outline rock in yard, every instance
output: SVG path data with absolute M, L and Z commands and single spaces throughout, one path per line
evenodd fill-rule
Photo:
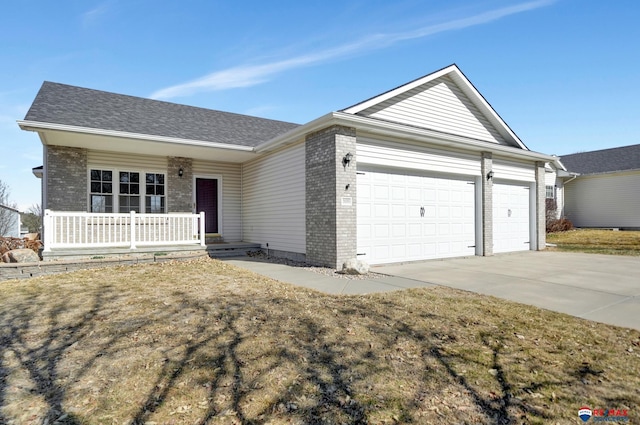
M 17 249 L 6 252 L 2 257 L 2 260 L 6 263 L 18 263 L 37 262 L 41 261 L 39 257 L 33 250 L 29 249 Z
M 369 271 L 369 266 L 366 262 L 356 259 L 352 259 L 347 261 L 343 264 L 342 273 L 347 274 L 358 275 L 367 274 Z

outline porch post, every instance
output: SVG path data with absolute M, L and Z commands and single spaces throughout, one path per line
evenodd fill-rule
M 44 247 L 43 252 L 51 252 L 51 245 L 53 242 L 53 222 L 51 214 L 51 210 L 45 208 L 43 218 L 43 225 Z
M 205 212 L 203 211 L 199 213 L 200 219 L 200 230 L 199 234 L 200 238 L 200 244 L 203 248 L 204 247 L 206 246 L 205 241 L 206 236 L 205 231 Z
M 130 249 L 136 249 L 136 235 L 135 237 L 136 231 L 135 232 L 136 227 L 136 222 L 135 211 L 131 210 L 133 211 L 130 211 Z

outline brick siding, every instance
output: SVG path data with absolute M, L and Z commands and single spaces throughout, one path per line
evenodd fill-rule
M 483 152 L 481 158 L 482 200 L 482 220 L 483 256 L 489 256 L 493 255 L 493 179 L 487 179 L 487 175 L 492 169 L 492 154 L 489 152 Z
M 46 175 L 47 183 L 47 192 L 48 198 L 46 208 L 58 211 L 87 211 L 88 195 L 87 154 L 86 149 L 55 146 L 47 146 L 46 151 L 46 163 L 47 171 Z
M 193 175 L 192 166 L 193 160 L 189 158 L 173 157 L 168 157 L 167 184 L 167 212 L 192 212 L 193 208 Z M 179 176 L 179 171 L 182 167 L 183 173 L 182 177 Z
M 356 258 L 356 161 L 355 155 L 356 141 L 355 129 L 341 126 L 332 126 L 308 135 L 305 142 L 306 188 L 306 260 L 311 263 L 340 269 L 345 260 Z M 348 152 L 355 156 L 349 165 L 343 165 L 343 159 Z

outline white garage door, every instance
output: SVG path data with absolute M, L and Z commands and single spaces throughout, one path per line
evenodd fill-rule
M 475 186 L 472 181 L 376 172 L 358 173 L 357 188 L 357 232 L 358 258 L 374 264 L 475 255 Z
M 528 185 L 493 184 L 493 253 L 521 251 L 530 249 L 530 190 Z

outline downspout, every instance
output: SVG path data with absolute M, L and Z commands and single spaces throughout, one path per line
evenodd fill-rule
M 572 177 L 568 180 L 567 180 L 562 184 L 565 185 L 576 179 L 581 174 L 575 173 L 574 173 Z

